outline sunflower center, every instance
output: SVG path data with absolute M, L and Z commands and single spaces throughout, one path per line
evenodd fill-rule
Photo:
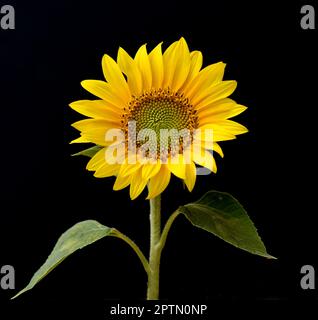
M 164 151 L 169 154 L 182 151 L 184 147 L 192 141 L 192 133 L 198 126 L 198 120 L 193 107 L 190 103 L 188 99 L 184 97 L 182 93 L 173 93 L 169 89 L 165 90 L 159 89 L 146 92 L 140 96 L 135 98 L 130 102 L 122 121 L 123 127 L 126 133 L 126 139 L 129 145 L 134 144 L 138 149 L 146 144 L 149 152 L 154 152 L 158 155 Z M 133 126 L 136 134 L 132 136 L 129 132 Z

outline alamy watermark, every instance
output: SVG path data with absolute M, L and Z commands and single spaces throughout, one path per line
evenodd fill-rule
M 303 276 L 301 278 L 300 285 L 302 289 L 306 290 L 311 289 L 311 290 L 315 289 L 315 270 L 313 266 L 311 265 L 304 265 L 303 267 L 302 265 L 300 272 Z
M 4 290 L 11 289 L 15 289 L 15 270 L 13 266 L 9 265 L 5 265 L 0 268 L 0 288 Z
M 13 6 L 11 5 L 4 5 L 0 7 L 0 23 L 1 29 L 6 30 L 10 30 L 15 29 L 15 10 Z
M 301 16 L 300 25 L 302 29 L 307 30 L 311 30 L 315 29 L 315 8 L 311 5 L 303 5 L 300 10 Z
M 209 168 L 213 168 L 214 164 L 213 151 L 214 146 L 213 139 L 213 129 L 198 129 L 191 131 L 185 128 L 181 130 L 173 129 L 166 129 L 154 130 L 150 128 L 144 128 L 136 133 L 136 121 L 129 121 L 127 125 L 127 132 L 117 128 L 107 130 L 105 136 L 106 147 L 104 157 L 107 164 L 134 164 L 139 163 L 143 164 L 150 163 L 156 163 L 159 159 L 162 164 L 168 164 L 182 165 L 191 164 L 194 154 L 197 163 L 203 166 L 196 170 L 196 175 L 207 175 L 211 173 Z

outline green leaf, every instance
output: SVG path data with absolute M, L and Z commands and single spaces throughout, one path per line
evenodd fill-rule
M 215 191 L 209 191 L 199 200 L 181 207 L 178 210 L 185 215 L 190 222 L 195 226 L 210 232 L 227 242 L 239 248 L 247 251 L 253 254 L 259 255 L 268 258 L 275 259 L 274 257 L 268 254 L 264 245 L 253 223 L 240 203 L 233 197 L 229 194 Z
M 98 146 L 97 145 L 92 147 L 91 147 L 87 149 L 86 149 L 74 154 L 71 155 L 73 156 L 86 156 L 92 158 L 97 152 L 103 148 L 104 147 Z
M 12 299 L 16 298 L 23 293 L 31 289 L 41 280 L 55 268 L 65 259 L 70 255 L 76 251 L 85 247 L 93 243 L 98 240 L 111 235 L 114 229 L 107 227 L 102 225 L 96 221 L 92 220 L 88 220 L 76 224 L 65 232 L 61 236 L 58 240 L 53 250 L 46 261 L 41 267 L 33 276 L 28 285 L 22 290 L 15 295 Z

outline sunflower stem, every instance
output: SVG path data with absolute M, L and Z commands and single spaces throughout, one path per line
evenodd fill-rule
M 161 200 L 160 195 L 150 200 L 150 245 L 149 264 L 150 270 L 148 274 L 148 279 L 147 300 L 159 300 L 159 283 L 160 261 L 161 253 L 162 249 L 160 245 L 161 231 Z
M 165 245 L 167 238 L 168 235 L 171 227 L 175 219 L 179 216 L 181 212 L 178 210 L 177 210 L 170 216 L 165 225 L 162 232 L 158 246 L 159 246 L 160 254 Z

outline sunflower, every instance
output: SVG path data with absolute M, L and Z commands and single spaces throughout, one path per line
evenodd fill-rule
M 172 174 L 183 180 L 188 189 L 192 191 L 196 181 L 197 169 L 196 165 L 206 168 L 215 173 L 217 169 L 213 154 L 213 150 L 223 157 L 223 153 L 218 141 L 235 139 L 236 135 L 248 132 L 245 127 L 229 119 L 243 112 L 246 108 L 228 97 L 233 93 L 237 85 L 236 81 L 223 81 L 225 64 L 221 62 L 210 65 L 202 69 L 203 57 L 200 51 L 190 51 L 184 37 L 179 40 L 173 43 L 162 53 L 162 43 L 158 44 L 148 55 L 146 45 L 142 45 L 133 59 L 122 47 L 118 51 L 117 62 L 107 55 L 102 56 L 102 69 L 106 81 L 86 80 L 81 83 L 84 88 L 100 99 L 76 101 L 70 104 L 70 108 L 90 118 L 73 123 L 73 127 L 80 131 L 81 136 L 71 142 L 76 143 L 93 143 L 101 148 L 88 162 L 87 169 L 94 172 L 95 177 L 106 177 L 115 176 L 114 190 L 120 190 L 130 185 L 130 197 L 135 200 L 148 184 L 148 200 L 162 193 L 169 183 Z M 106 138 L 110 131 L 120 132 L 115 141 Z M 111 154 L 116 156 L 117 161 L 111 161 Z M 128 161 L 135 154 L 135 161 Z

